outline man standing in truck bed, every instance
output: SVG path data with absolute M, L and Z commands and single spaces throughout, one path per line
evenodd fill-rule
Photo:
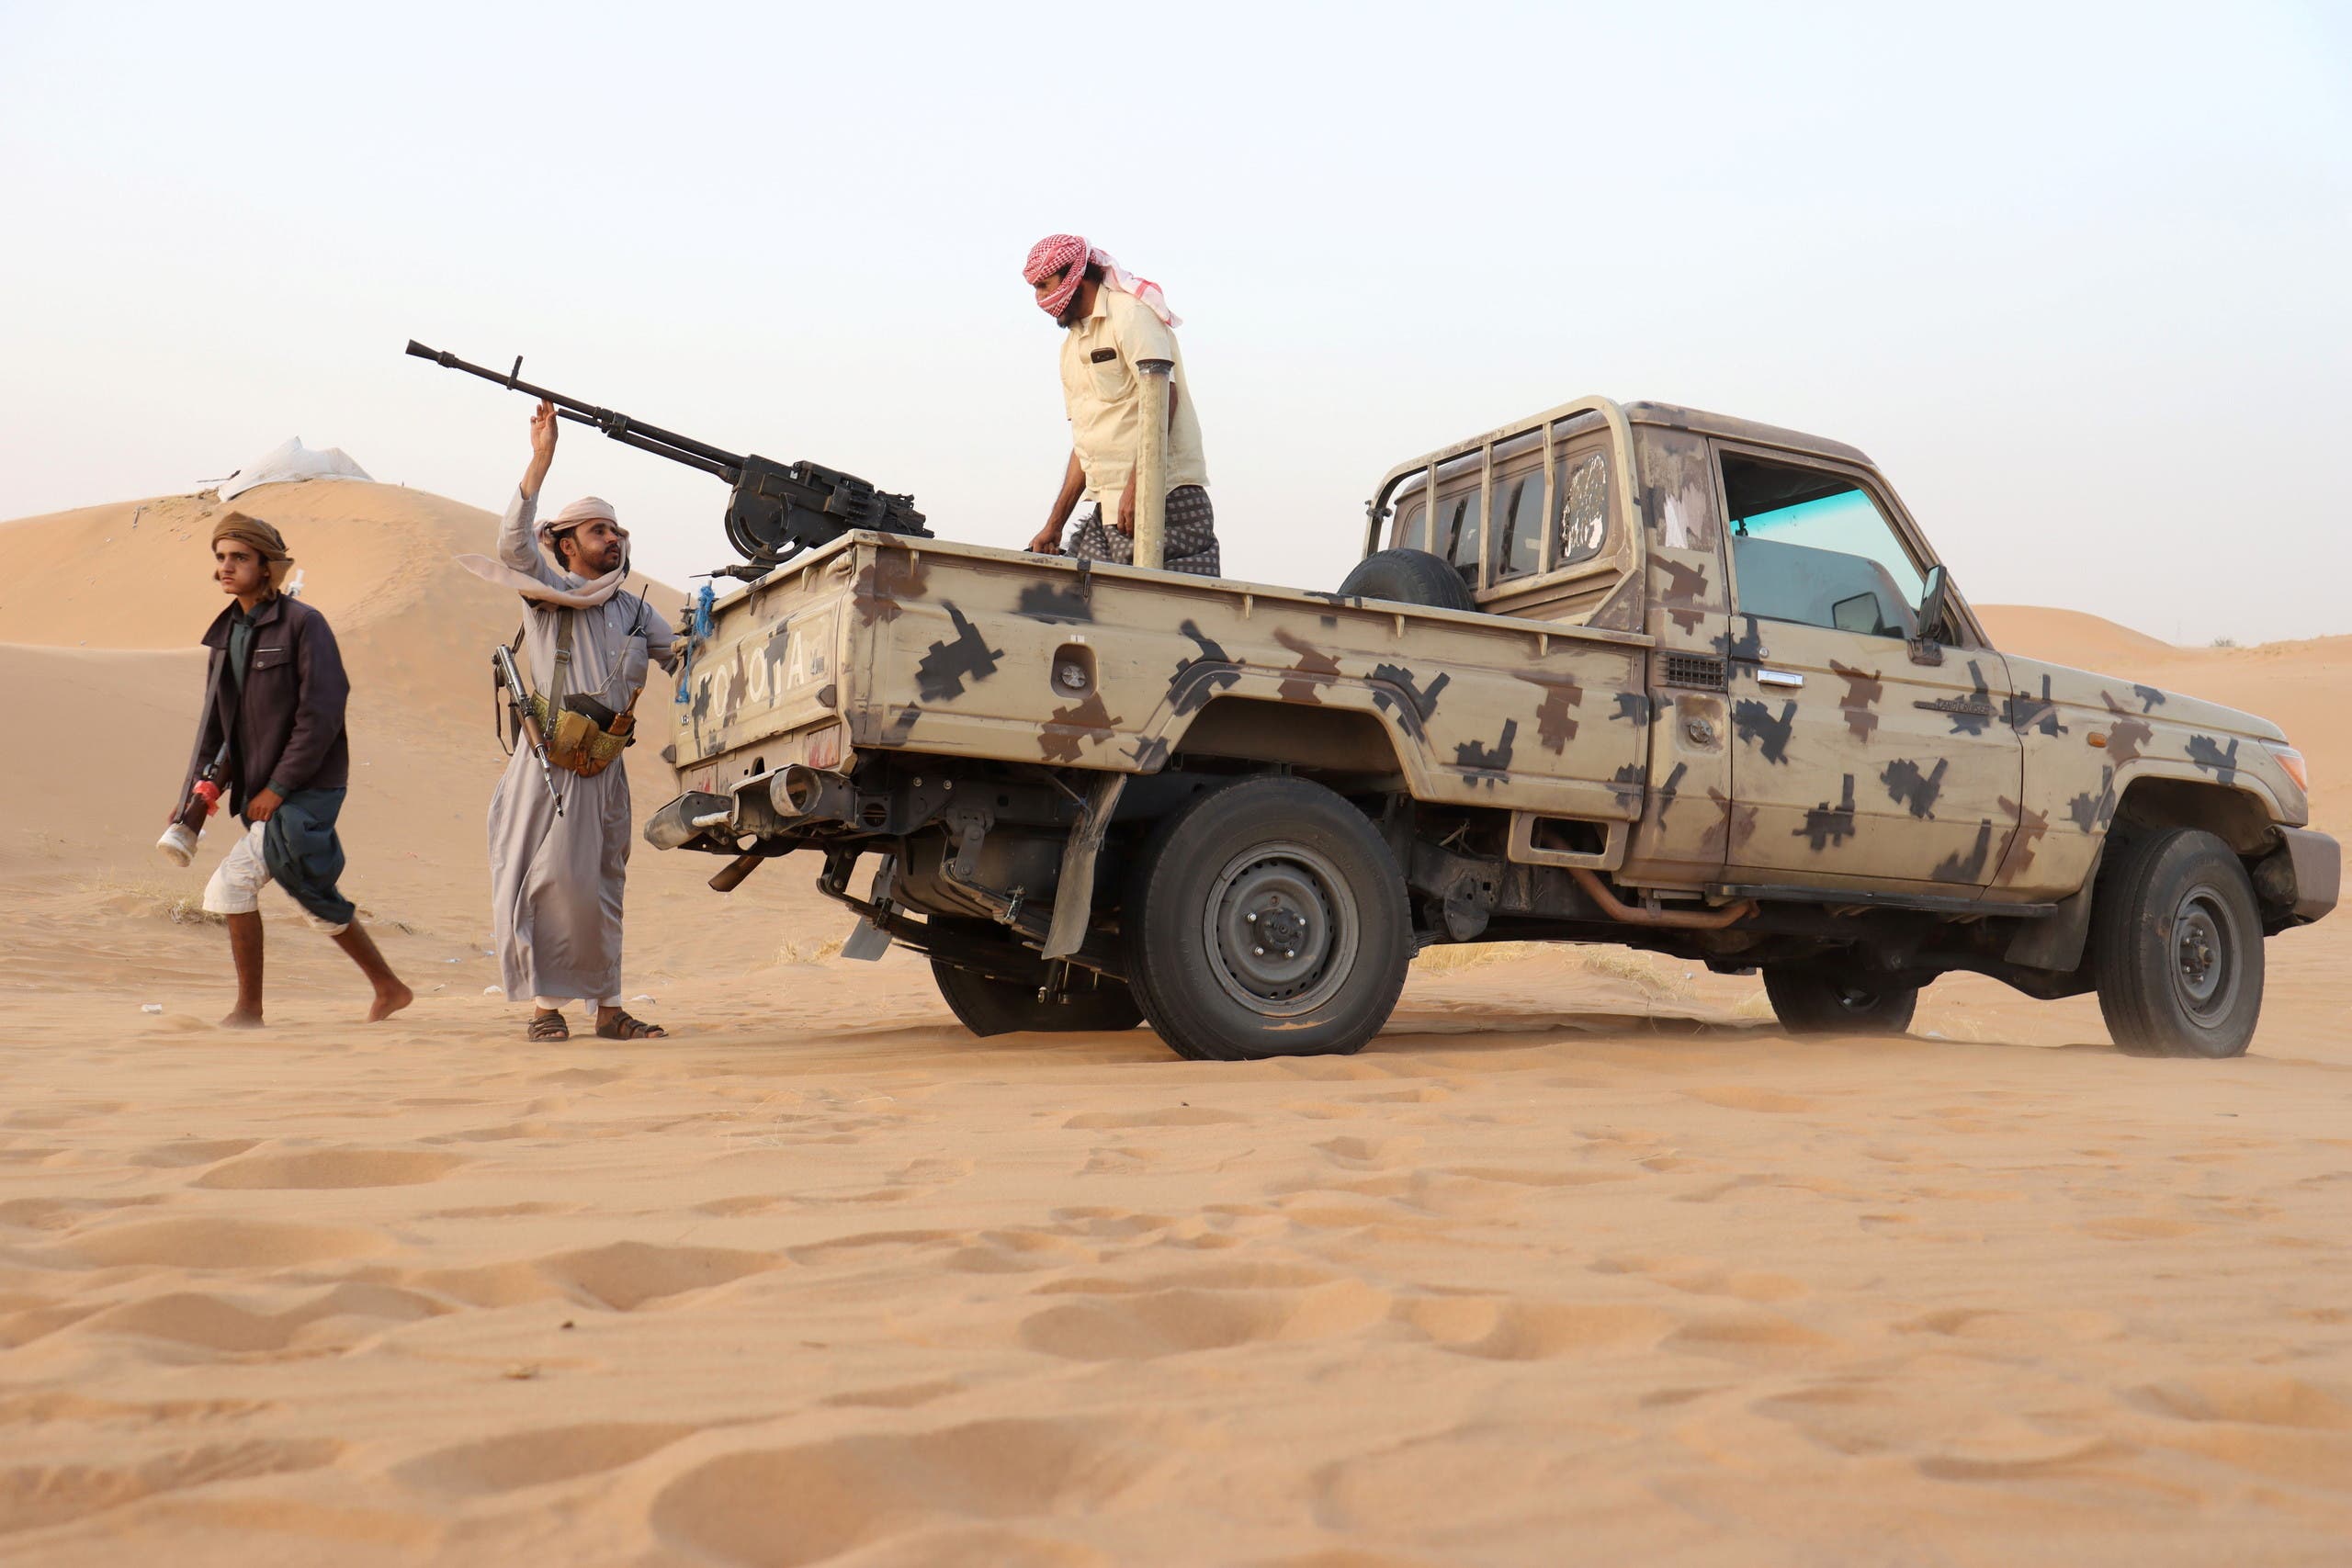
M 1141 423 L 1138 362 L 1161 359 L 1171 363 L 1163 564 L 1170 570 L 1208 576 L 1220 575 L 1220 561 L 1197 417 L 1172 329 L 1179 324 L 1155 283 L 1135 277 L 1082 237 L 1058 233 L 1037 243 L 1023 271 L 1039 306 L 1067 331 L 1061 355 L 1061 379 L 1074 446 L 1047 524 L 1028 545 L 1036 553 L 1062 553 L 1064 527 L 1081 496 L 1095 505 L 1066 547 L 1072 556 L 1131 565 Z

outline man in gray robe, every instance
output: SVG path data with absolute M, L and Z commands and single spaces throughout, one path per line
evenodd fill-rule
M 493 922 L 507 996 L 534 1002 L 528 1038 L 548 1042 L 570 1037 L 562 1009 L 573 998 L 595 1003 L 595 1032 L 612 1040 L 662 1037 L 667 1032 L 624 1011 L 622 976 L 623 894 L 634 829 L 629 786 L 616 740 L 599 739 L 610 762 L 590 775 L 561 767 L 553 774 L 563 801 L 560 818 L 530 748 L 519 744 L 492 796 L 488 821 Z M 571 697 L 594 698 L 616 716 L 631 712 L 654 664 L 675 667 L 672 630 L 638 593 L 626 592 L 628 536 L 607 502 L 585 497 L 535 528 L 537 496 L 554 458 L 558 422 L 554 409 L 542 401 L 531 420 L 532 458 L 500 525 L 498 563 L 466 557 L 477 573 L 516 589 L 525 598 L 525 628 L 518 663 L 530 689 L 558 709 Z M 553 739 L 553 714 L 542 715 Z

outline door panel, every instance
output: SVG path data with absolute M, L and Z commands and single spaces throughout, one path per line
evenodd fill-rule
M 1989 886 L 2017 816 L 2021 782 L 2021 748 L 1995 695 L 2008 691 L 2006 661 L 1992 650 L 1946 649 L 1941 665 L 1915 665 L 1904 639 L 1742 617 L 1755 657 L 1736 661 L 1732 681 L 1733 800 L 1752 812 L 1752 829 L 1733 847 L 1731 865 L 1788 880 L 1819 875 L 1947 885 L 1955 890 Z

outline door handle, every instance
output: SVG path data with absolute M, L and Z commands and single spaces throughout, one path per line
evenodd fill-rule
M 1763 667 L 1757 669 L 1756 677 L 1760 685 L 1787 688 L 1801 688 L 1806 683 L 1803 673 Z

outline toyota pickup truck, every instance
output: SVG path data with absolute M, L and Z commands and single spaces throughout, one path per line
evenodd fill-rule
M 1418 951 L 1438 942 L 1619 943 L 1760 978 L 1787 1031 L 1901 1032 L 1937 976 L 1971 970 L 2049 999 L 2095 990 L 2116 1043 L 2135 1052 L 2226 1058 L 2246 1050 L 2260 1013 L 2266 939 L 2324 916 L 2337 899 L 2338 846 L 2309 828 L 2304 761 L 2275 725 L 2188 695 L 1999 651 L 1878 468 L 1854 447 L 1731 417 L 1582 398 L 1400 465 L 1379 482 L 1357 566 L 1333 592 L 1303 591 L 877 533 L 853 533 L 764 575 L 699 624 L 677 694 L 672 757 L 681 792 L 645 829 L 655 847 L 729 857 L 712 885 L 729 888 L 766 860 L 810 851 L 820 888 L 856 914 L 848 955 L 876 957 L 894 941 L 925 953 L 948 1006 L 973 1033 L 1150 1027 L 1182 1056 L 1229 1060 L 1357 1050 L 1383 1028 Z

